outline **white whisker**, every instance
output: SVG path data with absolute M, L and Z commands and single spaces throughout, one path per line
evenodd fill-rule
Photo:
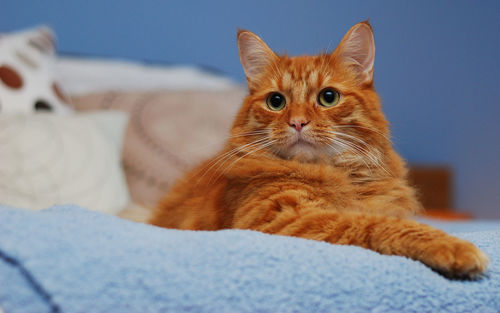
M 206 174 L 214 167 L 221 162 L 225 162 L 233 156 L 237 154 L 237 153 L 255 145 L 258 145 L 259 143 L 268 140 L 265 138 L 261 138 L 241 146 L 238 146 L 218 156 L 210 162 L 207 164 L 208 168 L 206 166 L 204 170 L 203 171 L 203 173 L 200 178 L 199 178 L 197 183 L 199 183 Z
M 342 162 L 343 162 L 347 161 L 345 159 L 342 155 L 342 151 L 337 147 L 333 144 L 327 142 L 326 145 L 327 145 L 331 148 L 332 148 L 335 154 L 340 158 Z
M 337 138 L 340 140 L 350 144 L 356 149 L 367 156 L 372 162 L 377 163 L 379 162 L 378 158 L 375 157 L 367 148 L 369 145 L 364 141 L 356 137 L 342 133 L 336 132 L 331 132 L 334 134 L 338 136 L 344 136 L 351 139 L 355 140 L 363 144 L 363 147 L 356 144 L 340 138 Z
M 338 139 L 340 138 L 336 138 L 331 141 L 339 145 L 352 152 L 357 156 L 359 157 L 359 158 L 365 165 L 370 171 L 370 173 L 372 173 L 372 169 L 370 165 L 368 164 L 364 158 L 359 152 L 362 152 L 356 146 L 349 142 L 344 140 Z
M 246 152 L 249 150 L 247 149 L 252 149 L 259 146 L 260 144 L 264 143 L 269 140 L 268 139 L 264 138 L 263 139 L 252 142 L 252 143 L 241 146 L 232 150 L 236 150 L 226 157 L 224 159 L 222 163 L 220 163 L 214 171 L 214 173 L 218 173 L 220 169 L 224 166 L 224 164 L 228 161 L 234 156 L 241 152 Z
M 222 142 L 225 142 L 230 139 L 245 137 L 249 137 L 261 135 L 267 135 L 271 132 L 267 129 L 264 129 L 260 130 L 252 131 L 250 132 L 231 135 L 226 138 L 218 139 L 219 140 L 214 140 L 214 142 L 204 145 L 198 146 L 199 147 L 193 149 L 189 149 L 189 152 L 187 152 L 183 153 L 184 157 L 192 153 L 200 151 L 215 146 L 213 145 L 218 145 Z
M 235 164 L 243 158 L 248 156 L 249 155 L 261 150 L 275 143 L 278 140 L 271 140 L 266 143 L 258 145 L 260 146 L 246 153 L 238 158 L 230 164 L 227 167 L 221 174 L 222 175 L 226 174 Z
M 392 175 L 385 165 L 380 159 L 380 151 L 375 147 L 371 146 L 365 141 L 355 136 L 347 134 L 342 132 L 334 131 L 328 131 L 328 132 L 337 136 L 333 140 L 340 144 L 345 146 L 349 146 L 351 151 L 356 152 L 364 161 L 364 157 L 366 157 L 370 163 L 376 167 L 381 169 L 389 175 Z M 332 126 L 338 128 L 344 127 L 342 126 Z M 352 127 L 350 126 L 344 125 L 347 127 Z M 368 164 L 365 162 L 369 168 Z M 373 153 L 376 152 L 377 154 Z
M 381 136 L 389 142 L 391 142 L 390 138 L 386 135 L 380 131 L 373 128 L 364 126 L 356 125 L 336 125 L 334 126 L 330 126 L 333 128 L 359 128 L 368 130 L 373 132 Z

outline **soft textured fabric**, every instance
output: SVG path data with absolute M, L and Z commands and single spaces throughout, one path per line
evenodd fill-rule
M 55 41 L 53 33 L 50 28 L 40 27 L 30 30 L 5 34 L 0 33 L 0 114 L 11 113 L 29 113 L 37 111 L 52 111 L 57 113 L 68 112 L 67 99 L 58 82 L 57 76 L 54 71 L 55 53 Z
M 131 116 L 130 123 L 127 129 L 123 153 L 123 158 L 126 176 L 132 199 L 135 203 L 148 207 L 154 207 L 165 194 L 174 181 L 187 170 L 203 160 L 213 155 L 220 150 L 229 134 L 230 126 L 246 92 L 242 87 L 221 91 L 204 91 L 200 90 L 139 92 L 107 92 L 73 97 L 73 104 L 78 111 L 87 111 L 113 109 L 129 112 Z
M 57 204 L 76 204 L 106 213 L 116 214 L 128 204 L 129 196 L 121 164 L 121 152 L 127 117 L 124 112 L 101 112 L 97 113 L 72 115 L 35 114 L 31 115 L 0 115 L 0 204 L 38 210 Z
M 232 230 L 213 232 L 200 232 L 163 229 L 130 222 L 71 206 L 54 208 L 39 212 L 30 212 L 0 207 L 0 306 L 8 313 L 52 312 L 322 312 L 500 312 L 500 223 L 492 224 L 488 231 L 461 232 L 456 234 L 475 243 L 491 256 L 491 265 L 485 277 L 477 281 L 456 281 L 446 279 L 420 263 L 402 257 L 385 256 L 357 247 L 336 245 L 290 237 L 274 236 L 252 231 Z M 436 223 L 444 229 L 453 224 Z M 459 229 L 466 231 L 468 227 L 464 223 Z
M 55 70 L 62 80 L 64 88 L 70 95 L 83 95 L 91 93 L 110 91 L 130 91 L 177 90 L 223 90 L 234 87 L 236 83 L 227 77 L 195 66 L 179 65 L 164 66 L 160 64 L 142 63 L 125 59 L 85 57 L 68 57 L 62 56 L 57 59 Z

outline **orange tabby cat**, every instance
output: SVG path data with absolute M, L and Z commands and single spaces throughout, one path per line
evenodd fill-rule
M 487 269 L 488 257 L 472 244 L 425 225 L 406 219 L 420 209 L 414 190 L 407 185 L 405 164 L 393 149 L 389 140 L 388 124 L 381 110 L 379 100 L 373 86 L 373 69 L 375 49 L 371 25 L 362 21 L 351 28 L 333 53 L 316 56 L 278 56 L 256 35 L 248 31 L 239 31 L 237 35 L 240 57 L 247 79 L 249 91 L 232 127 L 232 134 L 222 152 L 193 170 L 176 184 L 159 206 L 150 222 L 161 227 L 197 230 L 215 230 L 227 228 L 250 229 L 273 234 L 293 236 L 341 244 L 357 245 L 383 254 L 404 256 L 418 260 L 449 277 L 475 277 Z

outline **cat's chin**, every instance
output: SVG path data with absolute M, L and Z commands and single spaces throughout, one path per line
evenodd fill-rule
M 279 149 L 277 155 L 281 158 L 289 160 L 293 159 L 302 162 L 311 162 L 319 159 L 322 155 L 322 151 L 312 143 L 305 141 L 300 140 L 286 147 Z

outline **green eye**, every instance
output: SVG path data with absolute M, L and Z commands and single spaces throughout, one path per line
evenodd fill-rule
M 322 106 L 327 107 L 331 107 L 335 105 L 339 102 L 340 98 L 340 93 L 334 89 L 332 88 L 325 88 L 319 93 L 318 98 L 318 103 Z
M 266 103 L 269 109 L 273 111 L 277 111 L 281 110 L 285 107 L 286 103 L 285 97 L 282 94 L 275 92 L 269 95 L 266 100 Z

